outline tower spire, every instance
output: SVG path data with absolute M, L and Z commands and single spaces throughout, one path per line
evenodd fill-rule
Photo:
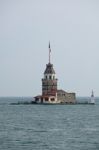
M 49 43 L 49 64 L 51 60 L 50 61 L 51 57 L 51 51 L 50 44 L 50 40 Z

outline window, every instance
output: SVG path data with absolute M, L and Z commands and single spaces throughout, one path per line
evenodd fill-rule
M 43 103 L 43 98 L 41 98 L 41 103 Z
M 50 74 L 49 79 L 51 79 L 51 75 Z
M 51 98 L 51 101 L 55 101 L 55 99 L 53 98 Z

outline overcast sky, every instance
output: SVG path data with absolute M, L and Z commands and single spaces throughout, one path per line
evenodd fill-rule
M 48 62 L 48 44 L 50 39 L 51 47 L 51 61 L 54 65 L 54 69 L 55 69 L 58 80 L 58 88 L 66 90 L 68 92 L 76 92 L 77 96 L 90 96 L 92 88 L 94 91 L 96 96 L 99 96 L 99 0 L 0 0 L 0 96 L 34 96 L 41 93 L 41 79 L 43 75 L 46 65 Z

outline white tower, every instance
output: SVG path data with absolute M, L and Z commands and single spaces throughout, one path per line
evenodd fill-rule
M 95 104 L 95 101 L 93 89 L 92 91 L 90 103 L 93 104 Z

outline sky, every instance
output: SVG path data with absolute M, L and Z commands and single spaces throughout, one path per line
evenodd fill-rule
M 51 50 L 51 63 L 53 63 L 56 72 L 56 76 L 58 79 L 58 88 L 65 90 L 68 92 L 75 92 L 77 96 L 90 96 L 92 89 L 94 90 L 95 96 L 99 96 L 99 85 L 98 81 L 99 77 L 99 17 L 99 0 L 41 0 L 0 0 L 0 96 L 33 96 L 37 95 L 41 93 L 41 81 L 46 65 L 48 62 L 48 45 L 50 40 Z

